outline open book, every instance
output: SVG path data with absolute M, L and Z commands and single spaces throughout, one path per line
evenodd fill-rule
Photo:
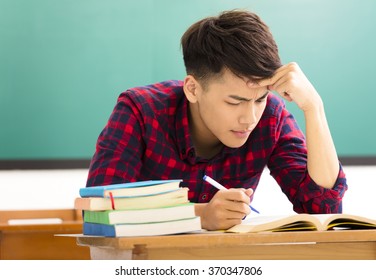
M 345 214 L 295 214 L 297 215 L 277 216 L 268 216 L 250 217 L 246 219 L 240 224 L 229 229 L 225 232 L 242 233 L 268 231 L 274 231 L 278 232 L 285 231 L 294 231 L 305 230 L 324 231 L 334 229 L 376 229 L 376 220 L 360 216 Z

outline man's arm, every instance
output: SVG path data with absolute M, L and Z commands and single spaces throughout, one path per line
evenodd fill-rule
M 134 110 L 131 103 L 128 104 L 129 100 L 123 97 L 122 101 L 117 103 L 112 113 L 106 126 L 101 133 L 97 141 L 96 147 L 96 151 L 91 161 L 87 182 L 87 186 L 107 185 L 112 184 L 134 181 L 138 178 L 142 163 L 141 159 L 144 152 L 143 150 L 142 131 L 137 114 L 137 110 Z
M 333 188 L 339 173 L 339 164 L 337 155 L 325 115 L 323 103 L 320 96 L 296 63 L 290 63 L 283 66 L 277 70 L 272 78 L 261 81 L 257 86 L 268 86 L 269 90 L 274 90 L 286 100 L 295 102 L 304 113 L 306 124 L 307 160 L 307 166 L 309 175 L 315 183 L 325 188 Z

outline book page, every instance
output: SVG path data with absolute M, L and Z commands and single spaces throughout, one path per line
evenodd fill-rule
M 294 215 L 288 215 L 266 216 L 259 216 L 257 217 L 253 216 L 245 219 L 242 223 L 231 228 L 226 231 L 228 232 L 237 232 L 241 233 L 250 232 L 266 231 L 293 230 L 312 230 L 316 229 L 316 219 L 308 214 L 298 214 Z
M 247 216 L 242 222 L 242 224 L 253 225 L 258 225 L 262 224 L 269 223 L 276 221 L 285 219 L 291 216 L 292 215 L 283 215 L 269 216 L 265 216 L 259 215 L 261 216 Z
M 315 214 L 311 216 L 313 216 L 318 219 L 323 226 L 325 228 L 322 230 L 332 229 L 330 228 L 336 227 L 349 228 L 347 229 L 354 228 L 376 228 L 376 220 L 371 219 L 366 217 L 348 214 Z

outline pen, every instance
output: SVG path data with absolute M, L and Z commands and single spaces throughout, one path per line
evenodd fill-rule
M 229 190 L 226 188 L 222 185 L 210 177 L 206 175 L 204 175 L 203 180 L 207 182 L 219 190 Z M 251 209 L 253 211 L 259 214 L 261 213 L 250 205 L 249 206 Z

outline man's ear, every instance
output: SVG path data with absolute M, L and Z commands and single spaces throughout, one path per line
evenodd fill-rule
M 196 103 L 197 101 L 197 96 L 199 91 L 200 85 L 196 79 L 191 75 L 187 75 L 184 80 L 184 82 L 183 89 L 187 99 L 188 99 L 188 101 L 192 103 Z

